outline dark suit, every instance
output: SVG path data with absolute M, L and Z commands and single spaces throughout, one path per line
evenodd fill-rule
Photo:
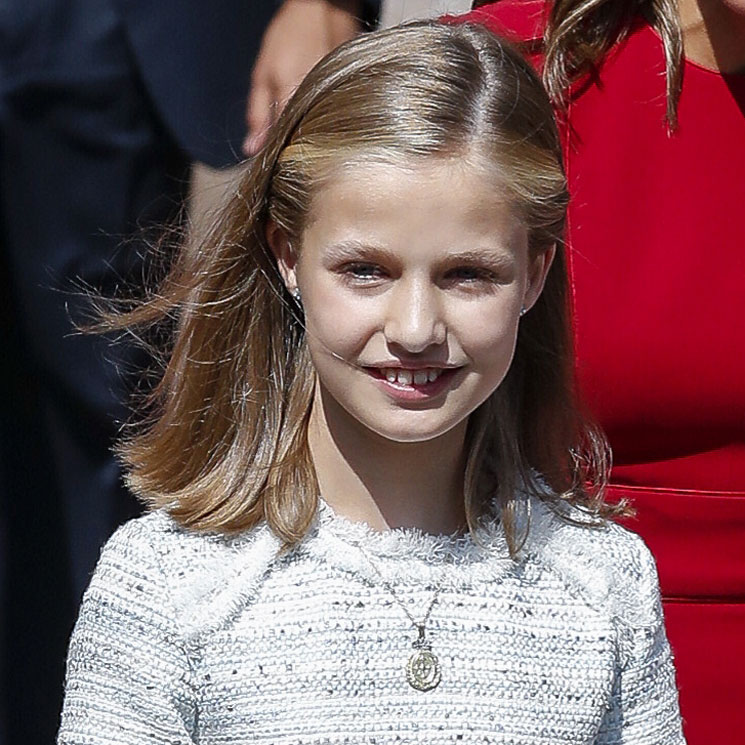
M 238 0 L 5 0 L 0 9 L 0 210 L 2 222 L 3 379 L 1 508 L 5 524 L 4 574 L 3 689 L 10 697 L 6 727 L 9 742 L 51 743 L 56 726 L 65 646 L 79 598 L 105 538 L 137 506 L 124 489 L 109 450 L 119 422 L 127 418 L 127 373 L 146 361 L 128 344 L 113 347 L 99 337 L 72 335 L 71 319 L 81 320 L 88 302 L 74 288 L 75 281 L 109 294 L 124 283 L 139 284 L 143 270 L 141 237 L 123 245 L 121 239 L 175 218 L 186 186 L 190 161 L 197 159 L 218 167 L 238 160 L 249 73 L 262 32 L 275 7 L 272 1 Z

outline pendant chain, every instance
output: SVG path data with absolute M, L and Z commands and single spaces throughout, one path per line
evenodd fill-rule
M 425 637 L 427 623 L 436 604 L 442 589 L 442 582 L 438 585 L 424 615 L 422 620 L 418 621 L 413 617 L 405 603 L 401 600 L 391 584 L 385 579 L 379 569 L 374 563 L 366 551 L 358 544 L 358 548 L 379 579 L 384 588 L 388 591 L 399 606 L 403 611 L 413 627 L 418 631 L 418 637 L 414 644 L 415 648 L 427 645 Z

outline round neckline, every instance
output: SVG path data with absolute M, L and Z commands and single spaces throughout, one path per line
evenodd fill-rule
M 338 514 L 325 500 L 319 499 L 317 518 L 319 529 L 332 533 L 339 539 L 352 546 L 361 547 L 368 553 L 379 558 L 425 560 L 437 564 L 461 564 L 484 560 L 489 552 L 498 547 L 506 546 L 498 519 L 485 520 L 476 537 L 469 532 L 458 532 L 450 534 L 432 534 L 415 527 L 398 527 L 380 531 L 373 528 L 365 522 L 355 521 Z
M 296 550 L 346 573 L 354 574 L 372 586 L 379 586 L 382 578 L 393 585 L 414 584 L 426 586 L 463 587 L 474 583 L 501 580 L 514 565 L 514 561 L 510 558 L 503 532 L 497 519 L 485 521 L 475 537 L 472 533 L 444 535 L 428 534 L 416 528 L 394 528 L 384 531 L 376 531 L 367 524 L 354 521 L 339 515 L 323 500 L 319 500 L 319 505 L 311 530 Z

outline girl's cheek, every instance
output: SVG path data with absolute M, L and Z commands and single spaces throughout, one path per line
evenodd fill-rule
M 318 308 L 311 310 L 310 315 L 317 323 L 339 338 L 346 336 L 356 336 L 368 329 L 380 325 L 381 311 L 377 304 L 367 299 L 338 295 L 330 295 L 325 298 L 319 298 Z
M 467 326 L 461 324 L 459 331 L 454 330 L 463 346 L 474 351 L 486 351 L 511 345 L 516 337 L 517 325 L 500 319 L 495 319 L 486 324 L 478 320 L 476 324 Z M 477 320 L 476 313 L 473 313 L 473 320 Z
M 345 356 L 353 354 L 361 350 L 375 333 L 378 327 L 374 317 L 370 314 L 354 313 L 348 306 L 342 307 L 336 307 L 329 305 L 321 313 L 306 316 L 306 325 L 309 335 L 323 346 Z

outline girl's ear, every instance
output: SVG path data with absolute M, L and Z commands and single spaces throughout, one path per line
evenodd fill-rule
M 523 306 L 525 310 L 529 310 L 535 303 L 543 290 L 547 276 L 556 254 L 556 245 L 552 244 L 547 250 L 543 251 L 533 258 L 529 267 L 528 282 L 524 299 Z
M 284 230 L 277 225 L 273 220 L 268 220 L 265 231 L 267 242 L 274 255 L 277 262 L 278 269 L 287 289 L 291 294 L 297 287 L 297 279 L 296 272 L 297 256 Z

